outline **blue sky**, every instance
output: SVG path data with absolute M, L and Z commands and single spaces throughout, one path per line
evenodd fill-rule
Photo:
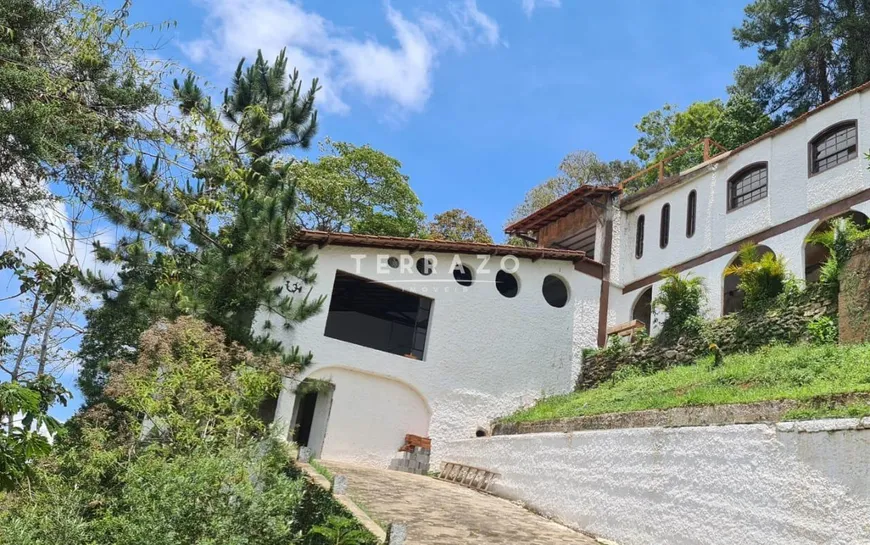
M 626 159 L 637 137 L 634 125 L 644 114 L 669 102 L 684 106 L 694 101 L 723 97 L 736 66 L 755 62 L 755 51 L 741 50 L 731 38 L 731 29 L 742 20 L 743 3 L 732 0 L 683 1 L 461 0 L 326 1 L 258 0 L 140 0 L 134 3 L 133 20 L 178 22 L 164 37 L 165 44 L 156 54 L 192 69 L 220 90 L 242 56 L 252 57 L 260 47 L 269 58 L 286 45 L 290 64 L 298 67 L 304 78 L 319 77 L 324 88 L 319 96 L 320 137 L 370 145 L 399 159 L 428 216 L 453 208 L 462 208 L 484 221 L 496 241 L 501 241 L 504 221 L 530 188 L 554 174 L 561 159 L 571 151 L 591 150 L 605 160 Z M 0 246 L 29 245 L 50 262 L 60 261 L 49 239 L 7 232 Z M 67 419 L 82 401 L 78 394 L 68 408 L 55 408 L 54 415 Z M 63 383 L 74 389 L 75 368 L 62 375 Z M 78 261 L 86 266 L 92 262 L 83 246 Z M 6 277 L 0 277 L 0 285 L 13 290 Z M 8 303 L 0 306 L 0 313 L 12 310 Z
M 502 240 L 502 224 L 527 190 L 552 175 L 564 154 L 581 149 L 594 151 L 603 159 L 627 158 L 637 135 L 634 126 L 642 115 L 669 102 L 682 105 L 723 96 L 736 65 L 755 62 L 755 51 L 741 50 L 731 37 L 731 29 L 742 20 L 743 3 L 732 0 L 682 1 L 476 0 L 332 1 L 246 0 L 151 0 L 139 3 L 135 16 L 152 22 L 171 18 L 179 22 L 170 44 L 158 53 L 192 68 L 221 88 L 241 55 L 252 55 L 261 47 L 269 56 L 288 45 L 291 65 L 297 65 L 305 78 L 319 76 L 323 83 L 320 136 L 372 146 L 398 158 L 429 215 L 459 206 L 484 221 L 496 240 Z

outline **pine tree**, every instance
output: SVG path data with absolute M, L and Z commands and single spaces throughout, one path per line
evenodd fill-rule
M 866 0 L 757 0 L 745 8 L 745 18 L 741 26 L 734 29 L 734 37 L 743 48 L 754 47 L 758 52 L 759 63 L 754 66 L 740 66 L 735 73 L 735 84 L 731 90 L 748 94 L 769 112 L 783 120 L 794 118 L 846 91 L 870 80 L 870 1 Z
M 139 316 L 172 318 L 191 314 L 225 329 L 228 339 L 260 352 L 276 352 L 282 347 L 267 335 L 258 337 L 250 329 L 257 308 L 265 308 L 283 318 L 285 329 L 319 311 L 323 299 L 312 300 L 306 295 L 295 297 L 271 286 L 268 278 L 277 273 L 292 275 L 307 283 L 313 282 L 313 258 L 294 249 L 290 243 L 295 231 L 296 186 L 291 167 L 294 159 L 286 153 L 295 148 L 307 148 L 317 129 L 317 114 L 314 108 L 317 80 L 304 92 L 298 70 L 288 77 L 286 56 L 283 50 L 272 65 L 263 59 L 261 52 L 248 68 L 242 58 L 220 107 L 215 109 L 192 75 L 174 85 L 181 116 L 167 125 L 165 137 L 172 145 L 149 163 L 141 156 L 130 166 L 120 199 L 106 199 L 96 205 L 128 233 L 114 248 L 98 247 L 100 259 L 122 263 L 121 281 L 107 281 L 90 275 L 89 284 L 107 299 L 102 309 L 89 315 L 89 326 L 99 325 L 99 313 L 117 313 L 119 303 L 135 306 Z M 312 360 L 296 348 L 284 351 L 283 363 L 299 368 Z M 84 371 L 83 380 L 101 380 L 98 368 Z M 106 361 L 99 349 L 89 357 L 91 367 Z M 98 394 L 99 382 L 83 385 Z

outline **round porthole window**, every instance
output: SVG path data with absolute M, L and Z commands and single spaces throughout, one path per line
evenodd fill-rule
M 473 275 L 470 267 L 468 267 L 463 264 L 457 264 L 453 271 L 453 276 L 457 283 L 463 286 L 467 287 L 472 285 L 473 281 Z
M 400 263 L 398 258 L 394 256 L 390 256 L 387 261 L 388 266 L 391 268 L 395 269 L 399 268 Z
M 544 278 L 542 288 L 542 292 L 545 299 L 551 306 L 560 308 L 565 306 L 568 300 L 568 288 L 564 280 L 555 275 L 549 275 Z
M 416 268 L 421 275 L 427 276 L 432 273 L 434 268 L 434 264 L 432 258 L 428 257 L 420 257 L 416 262 Z
M 514 275 L 503 270 L 499 270 L 495 277 L 497 290 L 505 297 L 511 298 L 516 296 L 519 288 L 517 279 Z

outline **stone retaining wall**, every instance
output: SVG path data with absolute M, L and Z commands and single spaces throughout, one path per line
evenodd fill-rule
M 732 545 L 736 544 L 801 545 L 870 543 L 870 418 L 700 427 L 623 429 L 499 436 L 451 442 L 446 445 L 443 459 L 500 473 L 489 491 L 516 501 L 570 526 L 625 545 Z
M 709 345 L 714 342 L 724 354 L 752 351 L 767 344 L 782 343 L 792 344 L 807 338 L 807 323 L 821 316 L 837 316 L 837 301 L 835 296 L 816 285 L 806 290 L 793 302 L 785 306 L 776 306 L 764 311 L 736 313 L 705 323 L 699 334 L 683 336 L 671 344 L 652 339 L 634 343 L 621 351 L 604 350 L 585 357 L 575 389 L 588 389 L 609 378 L 620 367 L 626 365 L 638 366 L 648 370 L 657 370 L 676 365 L 688 365 L 710 353 Z

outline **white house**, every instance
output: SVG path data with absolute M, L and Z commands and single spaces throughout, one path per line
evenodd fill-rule
M 275 421 L 291 429 L 297 441 L 310 447 L 315 456 L 387 467 L 408 433 L 431 438 L 434 458 L 443 442 L 488 433 L 490 422 L 546 394 L 570 392 L 579 369 L 582 348 L 596 345 L 602 266 L 577 251 L 304 231 L 296 242 L 316 253 L 317 282 L 303 287 L 295 279 L 275 278 L 275 285 L 326 298 L 323 311 L 289 331 L 270 332 L 286 346 L 298 345 L 313 352 L 315 363 L 285 385 L 276 408 Z M 311 378 L 327 382 L 329 387 L 297 395 L 298 384 Z M 262 328 L 270 315 L 259 313 L 255 327 Z
M 631 180 L 612 187 L 582 187 L 507 228 L 509 233 L 536 241 L 539 246 L 585 250 L 605 267 L 601 309 L 600 344 L 606 340 L 607 331 L 636 319 L 656 330 L 650 304 L 660 286 L 661 272 L 669 268 L 703 277 L 708 295 L 707 314 L 713 318 L 740 308 L 743 296 L 737 289 L 738 278 L 724 277 L 724 269 L 736 259 L 739 248 L 748 241 L 784 257 L 795 278 L 817 281 L 819 265 L 827 258 L 825 248 L 806 244 L 806 238 L 832 218 L 849 214 L 864 224 L 870 214 L 870 174 L 865 154 L 870 144 L 870 84 L 865 84 L 738 148 L 711 157 L 709 141 L 704 144 L 706 161 L 673 177 L 661 179 L 651 187 L 630 194 Z
M 849 214 L 865 222 L 870 211 L 870 174 L 864 154 L 870 141 L 870 84 L 866 84 L 736 149 L 713 156 L 714 143 L 704 142 L 704 162 L 643 190 L 631 192 L 632 179 L 615 186 L 583 186 L 507 228 L 508 233 L 536 243 L 530 248 L 305 231 L 296 243 L 317 253 L 317 283 L 306 287 L 292 279 L 275 278 L 275 286 L 326 297 L 325 311 L 276 337 L 286 345 L 313 351 L 316 362 L 293 381 L 287 381 L 278 401 L 275 419 L 318 456 L 386 467 L 408 434 L 430 437 L 435 460 L 444 442 L 488 433 L 489 422 L 545 395 L 570 391 L 582 362 L 582 348 L 604 345 L 608 333 L 636 320 L 656 330 L 651 303 L 667 268 L 703 276 L 709 298 L 707 311 L 711 318 L 738 309 L 743 301 L 735 279 L 723 275 L 744 243 L 753 242 L 785 258 L 795 277 L 814 282 L 826 256 L 824 248 L 805 244 L 806 237 L 835 217 Z M 310 392 L 298 384 L 317 379 L 323 387 Z M 270 316 L 262 311 L 254 325 L 261 329 Z

